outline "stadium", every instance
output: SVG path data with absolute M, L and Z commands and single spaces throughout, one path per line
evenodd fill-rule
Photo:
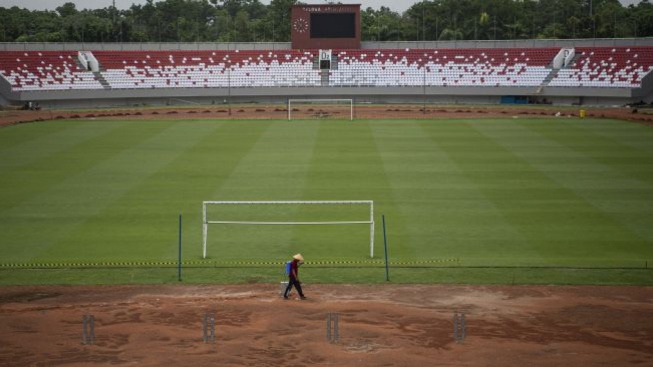
M 653 37 L 426 40 L 426 9 L 414 25 L 418 40 L 371 40 L 364 34 L 371 11 L 358 4 L 292 4 L 283 9 L 290 40 L 254 42 L 75 42 L 0 42 L 0 364 L 9 365 L 314 365 L 414 366 L 419 365 L 653 365 L 653 270 L 653 137 Z M 298 275 L 307 298 L 281 297 L 289 278 L 286 264 L 299 252 L 306 259 Z

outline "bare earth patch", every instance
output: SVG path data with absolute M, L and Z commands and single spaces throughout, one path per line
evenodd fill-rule
M 635 113 L 629 108 L 597 108 L 591 107 L 565 108 L 530 106 L 504 106 L 500 105 L 474 106 L 461 105 L 457 107 L 430 105 L 425 109 L 420 105 L 360 105 L 355 107 L 354 118 L 359 119 L 440 119 L 463 118 L 471 119 L 490 118 L 553 118 L 560 111 L 560 119 L 578 118 L 580 108 L 586 109 L 587 117 L 620 119 L 653 126 L 653 115 L 645 113 Z M 230 109 L 226 106 L 215 107 L 141 108 L 82 111 L 0 111 L 0 127 L 20 123 L 30 122 L 53 121 L 64 119 L 160 120 L 167 119 L 287 119 L 288 113 L 284 106 L 246 105 L 248 106 L 235 106 Z M 303 107 L 292 111 L 295 118 L 349 118 L 349 111 L 341 108 L 317 108 Z
M 0 287 L 0 365 L 68 365 L 79 366 L 113 364 L 163 365 L 278 366 L 416 366 L 439 365 L 474 366 L 516 366 L 653 365 L 653 287 L 567 286 L 458 286 L 422 285 L 305 285 L 308 300 L 283 300 L 278 296 L 278 285 L 255 284 L 251 285 L 161 286 L 54 286 Z M 208 311 L 216 311 L 216 344 L 204 344 L 202 340 L 202 317 Z M 327 312 L 339 312 L 340 340 L 335 344 L 326 341 L 326 316 Z M 453 314 L 456 310 L 465 312 L 467 329 L 464 343 L 455 343 L 453 336 Z M 83 314 L 95 315 L 95 345 L 81 344 Z

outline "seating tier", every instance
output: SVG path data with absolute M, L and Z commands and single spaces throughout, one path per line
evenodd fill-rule
M 333 50 L 334 62 L 330 71 L 320 71 L 317 67 L 317 50 L 289 50 L 125 51 L 92 51 L 101 66 L 101 75 L 112 89 L 161 88 L 198 88 L 311 87 L 327 85 L 327 79 L 322 77 L 323 72 L 329 73 L 328 86 L 413 87 L 429 86 L 530 87 L 542 86 L 552 71 L 550 66 L 559 48 L 500 48 L 495 49 L 395 49 Z M 575 62 L 555 74 L 548 86 L 565 87 L 640 88 L 643 77 L 653 69 L 653 47 L 604 47 L 600 48 L 577 48 Z M 77 67 L 77 51 L 0 51 L 0 72 L 16 91 L 80 89 L 103 89 L 102 85 L 93 73 Z
M 555 78 L 548 84 L 551 86 L 592 87 L 622 87 L 631 88 L 640 87 L 642 79 L 653 67 L 653 47 L 615 47 L 613 48 L 577 48 L 575 51 L 578 57 L 573 64 L 559 71 Z
M 5 51 L 0 53 L 0 73 L 9 81 L 14 91 L 45 90 L 88 89 L 99 89 L 103 88 L 93 73 L 79 68 L 76 63 L 77 51 Z
M 333 85 L 346 86 L 477 86 L 539 86 L 550 72 L 547 66 L 557 54 L 558 49 L 474 49 L 366 50 L 344 50 L 338 52 L 338 69 L 331 72 Z
M 296 86 L 320 86 L 320 71 L 313 69 L 314 52 L 294 50 L 274 51 L 237 51 L 163 51 L 127 52 L 98 51 L 93 53 L 105 70 L 103 75 L 112 88 L 157 88 L 180 87 L 202 88 L 211 87 L 253 87 Z

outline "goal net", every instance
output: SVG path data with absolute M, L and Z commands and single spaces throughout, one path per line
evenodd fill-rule
M 288 112 L 288 120 L 309 119 L 342 119 L 353 120 L 353 99 L 289 99 L 287 108 Z
M 332 258 L 334 254 L 343 258 L 356 257 L 368 242 L 370 248 L 369 257 L 374 258 L 374 222 L 373 201 L 365 200 L 348 201 L 203 201 L 203 258 L 207 258 L 208 246 L 219 247 L 213 254 L 219 253 L 221 258 L 240 259 L 244 257 L 257 260 L 279 256 L 287 256 L 287 251 L 295 250 L 288 244 L 298 243 L 305 249 L 323 259 Z

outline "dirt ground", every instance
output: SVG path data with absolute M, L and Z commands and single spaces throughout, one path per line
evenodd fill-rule
M 165 108 L 100 109 L 93 111 L 53 111 L 49 110 L 37 111 L 0 111 L 0 126 L 19 123 L 83 118 L 88 119 L 100 118 L 105 119 L 245 119 L 286 119 L 288 115 L 287 108 L 280 106 L 248 105 L 228 107 L 226 106 Z M 579 109 L 567 107 L 557 109 L 551 106 L 455 106 L 427 106 L 425 112 L 422 105 L 364 105 L 355 107 L 354 117 L 358 119 L 422 119 L 476 118 L 491 117 L 516 118 L 551 117 L 560 112 L 559 118 L 567 118 L 578 117 Z M 623 119 L 653 126 L 653 114 L 637 112 L 629 108 L 591 108 L 586 108 L 587 117 Z M 291 110 L 295 118 L 349 118 L 348 108 L 329 109 L 328 107 L 303 107 Z
M 524 366 L 653 366 L 653 287 L 567 286 L 453 286 L 431 285 L 305 285 L 308 300 L 283 300 L 279 295 L 279 286 L 272 284 L 247 285 L 163 286 L 37 286 L 0 288 L 0 366 L 51 365 L 85 366 L 110 364 L 114 365 L 257 366 Z M 206 312 L 216 312 L 216 342 L 205 344 L 202 337 L 202 319 Z M 82 316 L 91 313 L 95 318 L 95 344 L 82 345 Z M 329 311 L 339 313 L 339 341 L 331 343 L 326 340 L 326 316 Z M 453 338 L 453 315 L 455 311 L 465 312 L 466 338 L 459 344 Z

